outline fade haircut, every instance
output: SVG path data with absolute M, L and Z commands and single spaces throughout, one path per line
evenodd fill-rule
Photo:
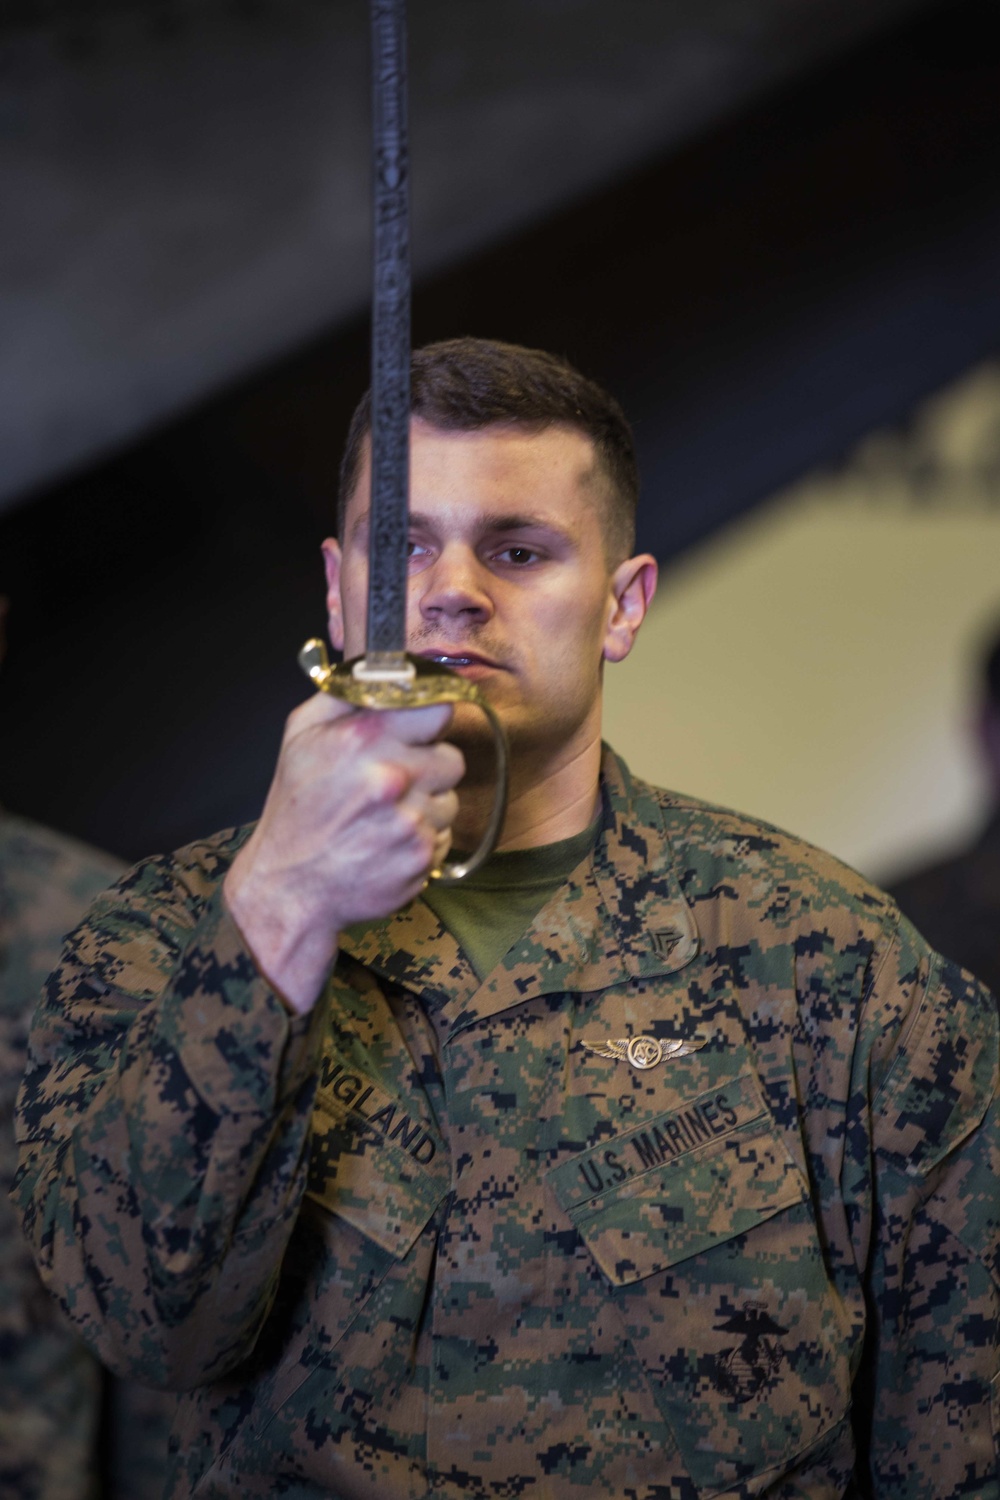
M 557 424 L 577 430 L 592 441 L 604 490 L 600 503 L 605 552 L 613 566 L 633 552 L 638 491 L 638 470 L 631 428 L 619 404 L 605 391 L 563 359 L 549 353 L 497 341 L 467 337 L 437 342 L 414 351 L 411 358 L 411 413 L 441 431 L 474 431 L 494 425 L 520 426 L 532 432 Z M 338 502 L 338 536 L 343 540 L 346 509 L 358 481 L 371 424 L 371 393 L 367 390 L 352 416 L 341 466 Z

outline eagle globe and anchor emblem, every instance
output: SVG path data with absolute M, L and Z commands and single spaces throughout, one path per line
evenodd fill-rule
M 716 1384 L 718 1389 L 732 1400 L 741 1403 L 748 1401 L 773 1382 L 785 1357 L 785 1352 L 777 1337 L 789 1331 L 774 1320 L 767 1311 L 748 1302 L 743 1308 L 715 1326 L 715 1330 L 743 1335 L 738 1345 L 722 1350 L 716 1357 Z

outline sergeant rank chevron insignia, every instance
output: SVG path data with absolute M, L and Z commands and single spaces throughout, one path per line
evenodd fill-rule
M 626 1061 L 636 1069 L 645 1070 L 655 1067 L 662 1061 L 687 1055 L 703 1047 L 707 1039 L 699 1036 L 686 1040 L 678 1039 L 663 1041 L 648 1035 L 641 1035 L 636 1037 L 613 1039 L 598 1043 L 583 1041 L 583 1047 L 602 1057 L 618 1061 Z

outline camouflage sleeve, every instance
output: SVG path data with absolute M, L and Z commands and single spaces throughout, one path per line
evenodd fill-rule
M 852 1228 L 867 1264 L 870 1334 L 855 1389 L 856 1421 L 866 1432 L 872 1494 L 906 1500 L 930 1500 L 960 1494 L 984 1500 L 1000 1497 L 1000 1120 L 997 1102 L 1000 1042 L 997 999 L 964 970 L 933 954 L 905 920 L 873 986 L 866 1013 L 883 1024 L 860 1055 L 853 1096 L 859 1103 L 848 1129 L 848 1157 L 864 1184 L 864 1193 L 845 1192 L 847 1205 L 865 1203 Z
M 0 1493 L 24 1500 L 78 1500 L 93 1493 L 96 1432 L 100 1395 L 100 1368 L 74 1334 L 42 1287 L 7 1195 L 14 1175 L 16 1152 L 12 1125 L 14 1092 L 24 1067 L 24 1017 L 0 1010 Z
M 306 1146 L 315 1080 L 316 1019 L 292 1017 L 257 970 L 221 898 L 221 871 L 204 852 L 189 868 L 160 860 L 138 867 L 97 903 L 67 942 L 60 967 L 50 976 L 36 1017 L 17 1121 L 22 1161 L 15 1195 L 43 1277 L 88 1342 L 113 1369 L 153 1385 L 181 1389 L 220 1375 L 246 1356 L 266 1316 L 304 1187 Z

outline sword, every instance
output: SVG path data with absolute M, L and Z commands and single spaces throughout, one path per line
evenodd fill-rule
M 492 729 L 497 769 L 497 790 L 488 826 L 478 849 L 464 862 L 449 862 L 430 872 L 430 878 L 451 884 L 480 867 L 494 848 L 502 826 L 507 796 L 507 748 L 502 726 L 477 686 L 446 668 L 406 653 L 407 562 L 409 479 L 410 356 L 409 169 L 407 115 L 405 0 L 371 0 L 373 139 L 373 297 L 372 330 L 371 497 L 366 647 L 364 656 L 332 666 L 322 639 L 310 639 L 299 653 L 299 664 L 316 687 L 363 708 L 390 709 L 469 702 L 483 710 Z

